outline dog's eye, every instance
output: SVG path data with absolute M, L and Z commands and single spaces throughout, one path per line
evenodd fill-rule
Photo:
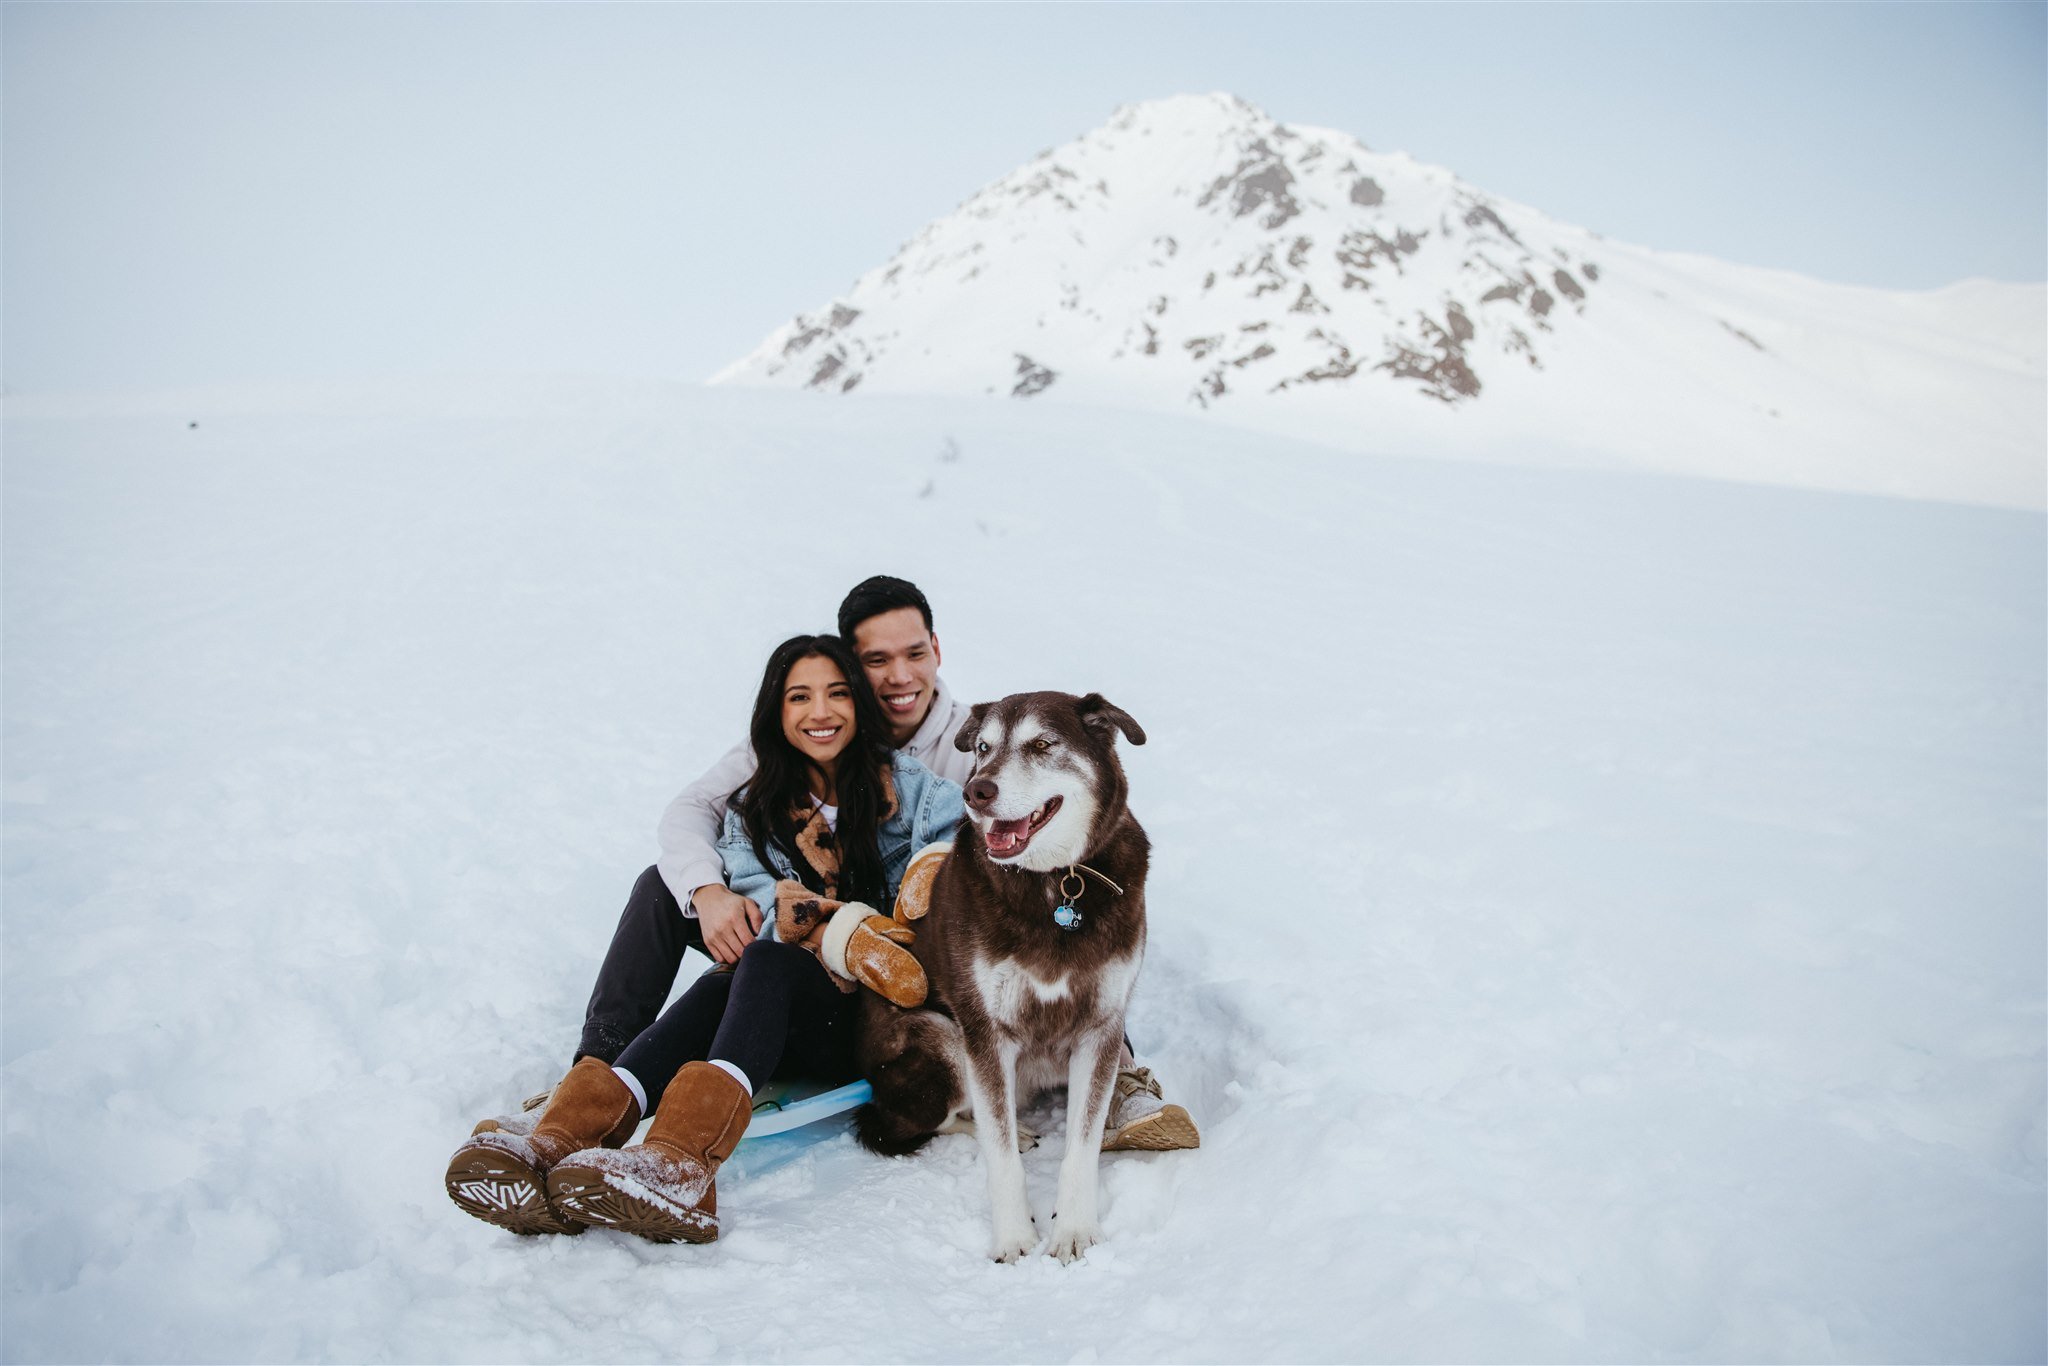
M 1042 737 L 1033 741 L 1032 746 L 1034 750 L 1040 753 L 1045 753 L 1054 747 L 1054 740 Z
M 981 741 L 977 743 L 976 750 L 977 754 L 984 755 L 989 752 L 990 747 L 987 741 Z

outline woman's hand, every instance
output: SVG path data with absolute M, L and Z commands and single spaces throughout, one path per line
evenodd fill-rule
M 762 913 L 754 901 L 736 894 L 723 885 L 714 883 L 698 888 L 691 897 L 708 951 L 721 964 L 735 964 L 744 950 L 758 935 L 762 924 Z

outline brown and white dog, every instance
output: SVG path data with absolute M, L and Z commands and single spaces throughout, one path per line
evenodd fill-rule
M 1128 1004 L 1146 945 L 1144 887 L 1150 844 L 1127 805 L 1127 783 L 1113 744 L 1118 730 L 1134 745 L 1146 741 L 1138 722 L 1102 697 L 1037 691 L 977 705 L 955 738 L 956 748 L 978 755 L 966 792 L 968 815 L 932 886 L 929 914 L 917 923 L 916 953 L 932 985 L 925 1007 L 905 1012 L 863 992 L 859 1059 L 875 1095 L 859 1116 L 860 1141 L 876 1152 L 903 1154 L 972 1118 L 990 1181 L 996 1261 L 1016 1261 L 1037 1244 L 1018 1147 L 1017 1106 L 1053 1086 L 1067 1086 L 1066 1147 L 1060 1170 L 1051 1253 L 1069 1262 L 1102 1238 L 1096 1208 L 1099 1158 Z

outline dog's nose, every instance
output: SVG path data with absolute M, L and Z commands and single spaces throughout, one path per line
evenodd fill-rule
M 998 788 L 994 781 L 986 777 L 975 777 L 967 785 L 965 791 L 966 801 L 979 808 L 994 802 L 998 795 Z

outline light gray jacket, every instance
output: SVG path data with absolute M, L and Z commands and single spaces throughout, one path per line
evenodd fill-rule
M 695 916 L 689 897 L 700 887 L 726 880 L 718 848 L 730 795 L 751 778 L 757 765 L 749 742 L 743 739 L 668 805 L 658 825 L 660 875 L 686 916 Z M 900 752 L 909 754 L 930 771 L 963 787 L 971 773 L 975 756 L 954 749 L 953 736 L 968 717 L 969 707 L 955 700 L 942 678 L 938 680 L 926 719 Z M 772 905 L 762 910 L 772 915 Z

